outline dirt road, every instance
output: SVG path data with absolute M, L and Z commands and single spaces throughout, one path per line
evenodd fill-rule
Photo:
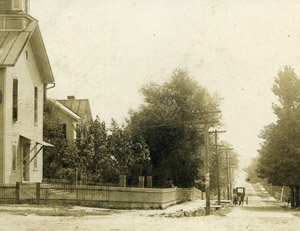
M 251 185 L 246 185 L 249 198 L 249 204 L 247 205 L 234 207 L 232 211 L 225 216 L 191 217 L 175 218 L 153 215 L 152 211 L 118 211 L 95 209 L 84 209 L 85 213 L 82 216 L 74 217 L 74 212 L 80 214 L 83 210 L 78 208 L 65 210 L 60 213 L 61 208 L 54 208 L 57 212 L 55 217 L 47 210 L 50 208 L 28 208 L 24 210 L 24 206 L 19 207 L 7 206 L 0 206 L 0 231 L 17 230 L 41 230 L 45 231 L 52 230 L 58 231 L 79 230 L 115 230 L 209 230 L 219 230 L 242 231 L 247 230 L 260 231 L 258 230 L 287 231 L 300 230 L 300 218 L 296 216 L 300 212 L 283 209 L 279 205 L 273 198 L 266 197 L 262 198 L 254 189 Z M 32 209 L 36 210 L 37 214 L 31 213 Z

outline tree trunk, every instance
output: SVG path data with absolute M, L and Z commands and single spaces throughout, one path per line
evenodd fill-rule
M 295 199 L 294 201 L 295 197 L 294 188 L 293 186 L 290 186 L 290 199 L 291 207 L 294 208 L 295 206 Z
M 300 207 L 300 203 L 299 192 L 299 185 L 296 185 L 295 188 L 296 188 L 295 197 L 295 205 L 296 207 Z

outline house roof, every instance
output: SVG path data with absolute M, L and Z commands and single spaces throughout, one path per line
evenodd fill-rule
M 64 105 L 58 101 L 54 99 L 48 98 L 46 98 L 46 101 L 51 103 L 56 108 L 62 112 L 66 115 L 70 117 L 75 120 L 79 121 L 81 118 L 80 116 L 72 111 Z
M 0 31 L 0 67 L 15 66 L 21 54 L 24 50 L 29 41 L 30 41 L 33 48 L 33 51 L 36 57 L 38 67 L 44 82 L 47 83 L 54 83 L 54 78 L 48 57 L 46 51 L 39 27 L 37 21 L 32 18 L 28 16 L 29 22 L 25 29 L 20 31 L 20 30 Z
M 82 118 L 77 114 L 75 113 L 71 110 L 58 101 L 55 101 L 55 105 L 56 105 L 66 114 L 74 119 L 78 120 Z
M 88 99 L 69 99 L 65 100 L 56 100 L 72 111 L 76 114 L 80 116 L 82 119 L 85 118 L 85 114 L 87 116 L 87 120 L 92 120 L 92 115 L 90 106 L 89 101 Z

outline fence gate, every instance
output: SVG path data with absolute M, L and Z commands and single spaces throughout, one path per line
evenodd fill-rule
M 17 183 L 17 191 L 19 190 L 19 200 L 31 200 L 36 199 L 36 185 L 35 183 L 21 184 Z M 18 188 L 19 186 L 19 189 Z

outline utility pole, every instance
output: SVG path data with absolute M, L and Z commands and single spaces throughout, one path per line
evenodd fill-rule
M 218 201 L 218 205 L 222 204 L 221 203 L 221 199 L 220 184 L 220 166 L 219 161 L 218 146 L 222 146 L 223 148 L 223 145 L 218 145 L 218 133 L 224 133 L 227 131 L 219 131 L 215 130 L 214 132 L 210 132 L 215 134 L 215 143 L 216 149 L 217 165 L 217 185 Z
M 222 149 L 219 149 L 225 151 L 226 157 L 226 165 L 227 181 L 226 183 L 227 187 L 227 200 L 230 200 L 230 192 L 231 188 L 230 190 L 229 179 L 229 170 L 230 164 L 228 160 L 228 151 L 235 150 L 232 148 L 226 148 Z
M 204 160 L 205 180 L 205 185 L 206 203 L 206 215 L 210 215 L 210 188 L 209 169 L 209 160 L 208 147 L 209 127 L 211 124 L 215 124 L 219 122 L 218 120 L 214 120 L 208 121 L 204 116 L 204 121 L 197 122 L 192 124 L 193 125 L 203 125 L 204 123 L 204 150 L 205 154 L 204 155 Z M 221 111 L 211 111 L 207 112 L 201 113 L 203 115 L 212 114 L 221 113 Z M 153 125 L 148 127 L 157 127 L 166 126 L 163 124 L 159 124 L 161 125 Z M 183 125 L 183 123 L 180 123 L 176 125 Z
M 204 148 L 205 152 L 204 159 L 205 180 L 205 186 L 206 204 L 206 215 L 210 215 L 210 188 L 209 169 L 209 160 L 208 147 L 209 129 L 209 125 L 212 124 L 219 122 L 217 121 L 204 121 L 203 124 L 205 125 L 204 128 Z M 221 111 L 213 111 L 215 112 L 209 112 L 203 114 L 217 113 L 221 113 Z
M 209 121 L 204 118 L 204 121 L 194 123 L 193 125 L 202 125 L 204 124 L 204 160 L 205 180 L 205 184 L 206 204 L 206 215 L 210 215 L 210 188 L 209 169 L 209 158 L 208 147 L 209 129 L 210 125 L 215 124 L 219 122 L 218 120 L 213 120 Z M 207 112 L 201 113 L 203 115 L 212 114 L 221 113 L 221 111 L 211 111 Z M 153 125 L 155 126 L 150 126 L 153 127 L 159 127 L 164 125 Z
M 230 191 L 229 196 L 230 201 L 232 198 L 232 170 L 231 163 L 232 162 L 228 161 L 228 165 L 229 175 L 229 193 Z M 230 159 L 229 157 L 228 159 Z
M 208 148 L 208 135 L 209 137 L 208 130 L 208 124 L 205 124 L 204 144 L 205 152 L 204 164 L 205 176 L 205 185 L 206 203 L 206 215 L 210 215 L 210 189 L 209 172 L 209 165 Z

